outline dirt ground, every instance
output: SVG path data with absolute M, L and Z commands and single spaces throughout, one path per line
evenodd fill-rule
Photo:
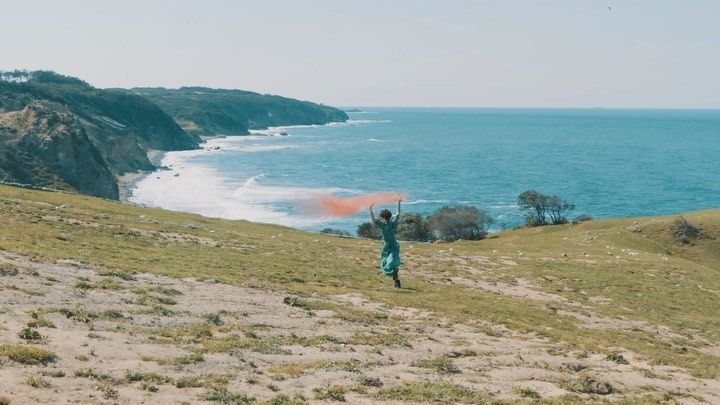
M 570 394 L 586 399 L 617 400 L 667 392 L 674 401 L 720 403 L 720 382 L 693 378 L 680 368 L 647 364 L 628 351 L 611 358 L 601 354 L 567 350 L 546 340 L 505 330 L 499 325 L 460 325 L 412 308 L 389 308 L 360 296 L 302 297 L 205 281 L 138 274 L 131 277 L 109 273 L 71 262 L 55 263 L 39 262 L 0 251 L 0 291 L 0 345 L 47 349 L 56 357 L 40 365 L 0 355 L 0 395 L 14 403 L 202 403 L 206 402 L 243 403 L 255 402 L 294 403 L 342 400 L 351 403 L 397 402 L 399 386 L 410 391 L 427 382 L 458 384 L 481 393 L 488 399 L 509 401 L 558 398 Z M 513 286 L 496 283 L 471 287 L 540 301 L 557 298 L 536 290 L 528 283 Z M 585 315 L 588 327 L 611 327 L 600 316 Z M 590 391 L 574 389 L 579 383 Z M 607 382 L 613 392 L 604 392 Z

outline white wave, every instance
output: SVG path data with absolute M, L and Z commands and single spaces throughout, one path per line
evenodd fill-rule
M 369 138 L 368 141 L 371 142 L 382 142 L 385 140 L 382 140 L 374 138 Z
M 406 205 L 431 204 L 448 204 L 453 203 L 453 201 L 447 200 L 432 200 L 418 199 L 416 200 L 404 201 L 403 204 Z
M 278 144 L 265 144 L 268 138 L 261 136 L 238 136 L 236 137 L 230 137 L 214 138 L 206 141 L 203 147 L 203 151 L 210 151 L 219 150 L 243 152 L 249 153 L 278 151 L 298 148 L 299 146 L 295 144 L 280 143 Z
M 161 163 L 165 166 L 172 167 L 172 170 L 157 171 L 138 182 L 129 200 L 134 203 L 177 211 L 190 212 L 210 217 L 230 219 L 239 219 L 304 228 L 315 226 L 324 222 L 326 218 L 298 215 L 294 215 L 278 207 L 277 203 L 300 202 L 322 194 L 354 191 L 338 188 L 314 188 L 287 186 L 267 186 L 259 182 L 266 175 L 263 173 L 247 178 L 240 187 L 236 186 L 219 171 L 209 167 L 186 164 L 187 152 L 168 152 Z
M 339 127 L 357 125 L 363 125 L 379 123 L 389 123 L 393 121 L 389 120 L 359 120 L 349 119 L 348 121 L 342 122 L 332 122 L 325 124 L 294 125 L 269 127 L 265 129 L 257 130 L 250 130 L 250 134 L 280 134 L 284 132 L 287 133 L 293 129 L 304 128 L 333 127 Z
M 265 152 L 277 151 L 284 150 L 295 149 L 299 146 L 295 145 L 260 145 L 255 144 L 251 145 L 239 145 L 227 147 L 222 149 L 248 153 Z

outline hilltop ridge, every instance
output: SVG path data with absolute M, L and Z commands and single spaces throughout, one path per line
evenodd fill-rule
M 275 95 L 261 94 L 245 90 L 219 89 L 195 86 L 176 89 L 158 88 L 132 88 L 132 92 L 146 97 L 156 103 L 175 119 L 185 131 L 202 135 L 246 135 L 250 129 L 263 129 L 274 126 L 295 125 L 319 125 L 335 122 L 343 122 L 349 119 L 344 111 L 325 105 Z

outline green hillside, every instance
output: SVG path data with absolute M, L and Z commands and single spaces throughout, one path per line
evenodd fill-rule
M 241 298 L 250 302 L 223 308 L 215 325 L 203 319 L 202 309 L 193 322 L 170 303 L 124 298 L 129 304 L 117 304 L 119 312 L 136 314 L 118 324 L 99 319 L 73 325 L 108 338 L 132 329 L 135 345 L 170 345 L 205 358 L 204 362 L 175 366 L 163 363 L 151 369 L 177 382 L 183 373 L 207 373 L 211 364 L 227 375 L 217 384 L 201 383 L 195 392 L 177 385 L 161 389 L 159 395 L 192 395 L 210 400 L 215 395 L 247 395 L 267 401 L 281 394 L 320 398 L 347 396 L 348 401 L 385 400 L 478 403 L 526 400 L 559 403 L 610 400 L 628 403 L 697 400 L 712 402 L 720 400 L 720 323 L 716 314 L 720 313 L 720 210 L 687 213 L 688 220 L 702 229 L 702 236 L 687 243 L 677 242 L 670 232 L 675 217 L 655 217 L 587 222 L 502 232 L 482 241 L 445 244 L 404 244 L 403 290 L 393 289 L 388 279 L 377 275 L 378 244 L 374 241 L 313 234 L 278 226 L 204 218 L 200 216 L 131 206 L 93 198 L 0 186 L 0 253 L 40 270 L 40 279 L 26 276 L 27 280 L 43 280 L 44 263 L 71 268 L 55 271 L 71 279 L 69 288 L 86 289 L 76 299 L 99 299 L 124 284 L 116 291 L 137 291 L 142 274 L 162 275 L 168 280 L 198 280 L 209 295 L 202 300 Z M 135 389 L 107 359 L 100 363 L 91 363 L 115 377 L 102 383 L 126 396 Z M 60 360 L 52 364 L 72 374 L 73 360 L 51 338 L 47 343 Z M 262 322 L 288 322 L 301 315 L 306 325 L 289 335 L 285 327 L 261 326 Z M 262 299 L 275 321 L 245 321 L 259 306 Z M 0 330 L 5 342 L 17 341 L 18 325 L 9 321 L 7 330 Z M 24 297 L 22 281 L 4 278 L 4 288 Z M 232 358 L 254 363 L 231 372 L 222 367 Z M 7 303 L 8 316 L 25 317 L 26 311 Z M 327 367 L 340 359 L 351 361 L 337 370 Z M 337 384 L 323 385 L 330 373 L 337 373 Z M 229 288 L 247 289 L 242 293 L 211 293 Z M 153 317 L 151 324 L 136 325 L 144 315 Z M 71 305 L 45 301 L 47 308 Z M 382 384 L 362 379 L 380 375 Z M 136 355 L 138 367 L 150 367 Z M 216 364 L 213 356 L 231 356 Z M 163 332 L 147 325 L 167 325 Z
M 183 87 L 179 89 L 153 88 L 133 88 L 132 92 L 146 97 L 156 103 L 167 112 L 188 132 L 203 135 L 240 135 L 247 134 L 249 129 L 262 129 L 273 126 L 326 124 L 332 122 L 345 122 L 349 117 L 341 110 L 331 107 L 306 101 L 302 101 L 274 95 L 268 95 L 240 90 L 216 89 L 201 87 Z

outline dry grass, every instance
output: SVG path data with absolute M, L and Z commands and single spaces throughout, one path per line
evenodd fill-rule
M 0 249 L 45 261 L 69 260 L 98 268 L 112 281 L 99 283 L 77 280 L 77 292 L 121 291 L 119 280 L 132 281 L 138 272 L 211 279 L 231 284 L 285 292 L 298 299 L 290 304 L 310 312 L 331 310 L 335 319 L 379 328 L 377 333 L 360 333 L 340 338 L 332 336 L 297 337 L 260 337 L 247 330 L 226 330 L 222 313 L 212 314 L 204 324 L 159 329 L 152 334 L 156 339 L 199 348 L 202 353 L 231 353 L 240 349 L 263 354 L 282 354 L 289 345 L 317 346 L 347 343 L 375 347 L 395 347 L 407 344 L 407 331 L 394 328 L 396 320 L 383 312 L 357 308 L 327 299 L 339 295 L 358 295 L 385 306 L 413 308 L 448 320 L 482 329 L 495 337 L 506 333 L 532 334 L 548 340 L 565 352 L 610 353 L 610 361 L 622 364 L 632 357 L 613 356 L 613 352 L 631 352 L 652 365 L 670 365 L 686 369 L 695 377 L 720 378 L 720 358 L 704 348 L 720 345 L 720 326 L 717 322 L 720 261 L 720 211 L 703 211 L 686 214 L 687 222 L 702 230 L 702 238 L 694 238 L 691 243 L 677 243 L 673 216 L 588 222 L 502 232 L 482 241 L 435 245 L 405 244 L 404 290 L 395 290 L 388 281 L 376 275 L 377 243 L 370 241 L 311 234 L 277 226 L 203 218 L 199 216 L 137 207 L 92 198 L 25 190 L 0 185 Z M 450 397 L 466 403 L 485 401 L 485 394 L 447 383 L 417 383 L 378 390 L 377 399 L 431 401 Z M 82 309 L 60 308 L 56 311 L 77 322 L 90 324 L 113 319 L 121 321 L 126 312 L 96 313 Z M 141 293 L 144 304 L 152 304 L 170 318 L 176 293 L 158 289 Z M 521 294 L 491 291 L 482 285 L 504 284 L 517 289 L 525 284 L 549 298 L 538 299 Z M 416 364 L 443 372 L 450 359 L 434 357 Z M 199 362 L 201 357 L 165 358 L 156 361 L 179 366 Z M 587 313 L 610 321 L 598 327 L 588 327 Z M 217 398 L 233 398 L 233 391 L 215 390 Z M 277 372 L 291 376 L 304 373 L 299 367 Z M 187 380 L 178 384 L 207 384 L 202 381 Z M 10 357 L 11 349 L 0 349 L 1 356 Z M 166 234 L 183 236 L 171 240 Z

